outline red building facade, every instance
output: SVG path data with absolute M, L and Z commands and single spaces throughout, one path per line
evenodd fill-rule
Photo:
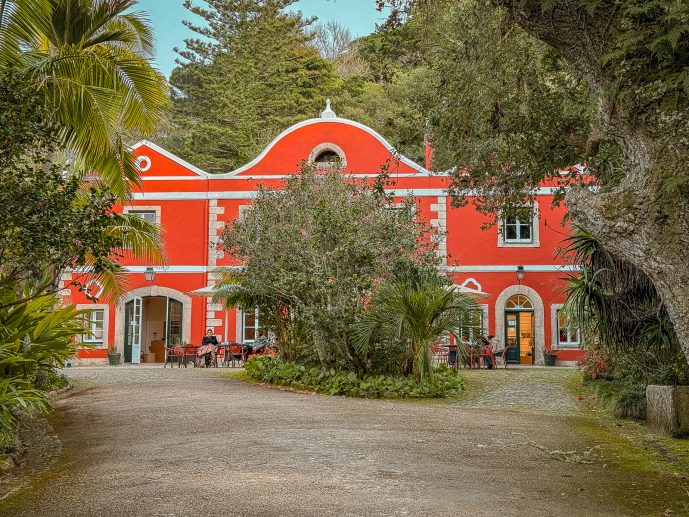
M 70 274 L 63 277 L 70 303 L 92 311 L 93 336 L 83 336 L 94 348 L 79 351 L 78 362 L 105 361 L 109 343 L 122 353 L 126 363 L 151 362 L 161 359 L 154 351 L 164 339 L 170 343 L 199 342 L 208 327 L 222 340 L 245 342 L 253 340 L 260 323 L 260 313 L 225 310 L 207 297 L 215 282 L 214 269 L 232 262 L 215 248 L 224 227 L 239 216 L 244 208 L 250 205 L 259 184 L 279 188 L 286 176 L 297 171 L 302 160 L 317 162 L 338 156 L 345 173 L 359 179 L 374 178 L 386 162 L 392 163 L 390 193 L 399 198 L 414 197 L 418 216 L 438 229 L 438 251 L 444 268 L 459 286 L 482 293 L 482 329 L 515 345 L 508 358 L 512 363 L 542 364 L 544 347 L 552 345 L 559 350 L 558 361 L 566 364 L 581 356 L 579 330 L 567 326 L 559 311 L 564 301 L 563 278 L 569 268 L 555 252 L 562 241 L 564 208 L 551 208 L 552 187 L 539 189 L 533 219 L 524 222 L 512 217 L 486 231 L 480 229 L 487 220 L 470 205 L 454 209 L 447 194 L 448 174 L 435 173 L 397 154 L 381 135 L 361 124 L 337 117 L 329 106 L 319 118 L 307 120 L 285 130 L 254 161 L 227 174 L 208 174 L 146 140 L 134 146 L 143 183 L 123 209 L 162 225 L 168 258 L 166 267 L 127 262 L 128 292 L 115 303 L 92 303 L 81 293 L 69 286 Z

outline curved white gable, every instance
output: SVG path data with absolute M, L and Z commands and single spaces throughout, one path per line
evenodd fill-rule
M 147 140 L 142 140 L 130 148 L 134 150 L 144 145 L 149 147 L 157 152 L 199 175 L 210 178 L 227 178 L 234 177 L 248 170 L 258 164 L 282 138 L 299 129 L 310 125 L 324 123 L 339 123 L 355 127 L 369 134 L 381 143 L 393 156 L 397 156 L 400 162 L 417 171 L 417 173 L 410 174 L 410 176 L 422 175 L 423 176 L 430 174 L 428 170 L 411 160 L 398 153 L 394 147 L 384 138 L 377 132 L 371 128 L 360 123 L 347 119 L 337 117 L 335 118 L 321 118 L 309 119 L 298 123 L 288 128 L 281 133 L 252 161 L 228 173 L 212 174 L 205 172 L 157 145 Z

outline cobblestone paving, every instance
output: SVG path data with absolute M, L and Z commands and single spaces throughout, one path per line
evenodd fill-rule
M 468 385 L 466 395 L 456 405 L 476 409 L 482 408 L 516 410 L 522 409 L 532 412 L 544 412 L 566 414 L 576 413 L 579 409 L 576 393 L 568 387 L 577 383 L 578 371 L 571 369 L 535 369 L 481 370 L 470 370 L 464 372 Z

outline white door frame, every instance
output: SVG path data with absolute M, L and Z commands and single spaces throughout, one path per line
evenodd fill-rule
M 534 364 L 539 365 L 544 365 L 543 352 L 545 344 L 544 313 L 544 306 L 540 295 L 533 289 L 524 285 L 512 285 L 501 292 L 495 303 L 495 335 L 503 341 L 505 333 L 504 334 L 505 303 L 514 295 L 522 295 L 528 297 L 533 304 L 534 322 L 534 329 L 535 333 L 534 340 Z
M 124 355 L 125 311 L 125 306 L 127 302 L 131 301 L 137 296 L 142 297 L 155 296 L 173 298 L 183 303 L 182 339 L 187 343 L 191 341 L 191 322 L 192 298 L 181 292 L 171 288 L 156 286 L 154 285 L 135 289 L 125 294 L 118 300 L 115 306 L 115 350 Z

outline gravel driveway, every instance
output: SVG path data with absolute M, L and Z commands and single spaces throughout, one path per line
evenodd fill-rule
M 64 444 L 61 460 L 27 487 L 0 503 L 0 515 L 268 515 L 518 515 L 531 516 L 658 515 L 657 505 L 664 492 L 653 486 L 654 480 L 624 472 L 611 465 L 566 463 L 549 457 L 547 450 L 585 450 L 592 446 L 571 428 L 575 417 L 551 412 L 501 410 L 459 404 L 395 402 L 338 398 L 294 393 L 247 384 L 220 370 L 124 367 L 116 368 L 76 368 L 67 372 L 78 388 L 57 401 L 53 422 Z

